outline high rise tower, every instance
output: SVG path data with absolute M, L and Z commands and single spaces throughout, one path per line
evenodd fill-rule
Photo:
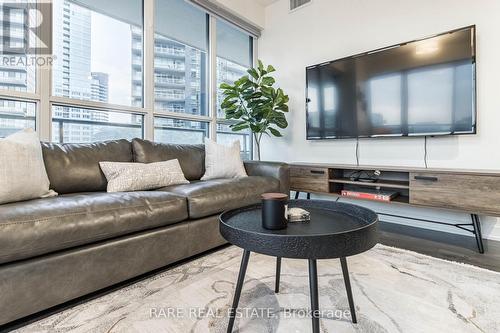
M 28 13 L 35 5 L 34 3 L 20 2 L 18 3 L 11 2 L 0 5 L 0 34 L 1 38 L 0 49 L 0 88 L 7 90 L 35 92 L 35 79 L 36 67 L 29 62 L 26 54 L 15 55 L 3 53 L 9 46 L 20 47 L 25 46 L 28 42 L 26 38 L 28 17 Z M 17 131 L 26 127 L 30 127 L 35 128 L 35 108 L 34 104 L 18 101 L 0 100 L 0 137 L 7 136 Z M 6 46 L 2 43 L 10 43 Z M 4 21 L 7 17 L 8 21 Z
M 108 98 L 109 88 L 108 86 L 109 82 L 109 78 L 107 73 L 99 72 L 92 72 L 91 75 L 92 79 L 91 88 L 92 100 L 97 101 L 104 102 L 108 102 Z
M 91 73 L 91 44 L 92 14 L 90 10 L 66 0 L 53 2 L 53 8 L 54 22 L 59 22 L 53 26 L 53 53 L 57 62 L 62 62 L 62 66 L 53 66 L 53 88 L 56 95 L 70 98 L 108 102 L 108 75 L 104 73 Z M 109 117 L 107 112 L 63 106 L 54 106 L 53 111 L 54 124 L 52 136 L 54 141 L 79 142 L 91 142 L 97 129 L 91 122 L 107 122 Z

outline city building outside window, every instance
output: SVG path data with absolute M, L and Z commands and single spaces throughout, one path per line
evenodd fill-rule
M 52 74 L 53 96 L 127 106 L 142 107 L 142 13 L 142 0 L 133 0 L 125 2 L 111 1 L 98 4 L 92 1 L 53 0 L 53 51 L 55 59 Z M 142 137 L 142 116 L 96 109 L 89 113 L 88 108 L 62 105 L 52 105 L 52 140 L 58 142 L 87 142 L 111 139 L 134 137 Z M 141 125 L 138 131 L 136 125 Z
M 156 0 L 155 5 L 155 34 L 154 38 L 155 52 L 154 58 L 155 92 L 156 112 L 163 111 L 185 113 L 193 115 L 209 116 L 207 99 L 208 81 L 208 14 L 183 0 Z
M 139 114 L 114 112 L 112 111 L 94 110 L 78 107 L 74 107 L 55 105 L 52 108 L 53 117 L 52 120 L 52 142 L 62 142 L 80 143 L 118 139 L 130 139 L 143 137 L 143 116 Z
M 35 129 L 36 125 L 36 104 L 31 102 L 18 101 L 14 100 L 0 99 L 0 137 L 5 137 L 22 129 L 29 128 Z
M 133 75 L 137 71 L 142 74 L 142 0 L 130 0 L 125 2 L 116 0 L 103 2 L 87 1 L 53 0 L 53 51 L 55 58 L 53 66 L 52 80 L 53 94 L 57 96 L 87 100 L 127 106 L 132 106 L 132 88 L 134 84 L 142 85 L 142 75 Z M 133 96 L 142 99 L 142 92 L 140 96 Z
M 209 136 L 209 122 L 202 122 L 169 118 L 159 117 L 155 117 L 154 122 L 154 129 L 155 141 L 163 143 L 182 144 L 188 143 L 193 144 L 202 144 L 205 138 Z
M 7 65 L 0 62 L 0 138 L 24 128 L 36 128 L 42 139 L 57 142 L 88 142 L 124 138 L 140 137 L 165 143 L 202 143 L 207 136 L 225 143 L 240 140 L 244 158 L 251 158 L 252 145 L 250 133 L 233 133 L 220 110 L 221 94 L 217 87 L 223 82 L 231 82 L 244 75 L 253 62 L 252 49 L 254 37 L 225 21 L 184 0 L 132 0 L 124 2 L 120 0 L 97 1 L 91 0 L 53 0 L 49 8 L 42 9 L 39 13 L 53 19 L 48 28 L 40 29 L 40 33 L 51 37 L 52 42 L 50 54 L 54 63 L 47 67 L 26 65 L 26 61 Z M 0 13 L 0 27 L 10 26 L 10 46 L 22 47 L 26 40 L 30 9 L 40 8 L 36 1 L 12 1 L 16 3 L 7 16 Z M 212 84 L 218 99 L 211 101 L 208 93 Z M 14 56 L 18 59 L 27 59 L 31 54 L 19 52 Z M 212 38 L 218 48 L 208 49 Z M 153 51 L 145 59 L 145 47 Z M 153 86 L 145 85 L 146 78 Z M 155 17 L 144 16 L 143 11 Z M 154 26 L 145 24 L 154 20 Z M 6 32 L 0 28 L 0 36 Z M 0 57 L 3 49 L 0 44 Z
M 28 54 L 25 52 L 15 54 L 4 51 L 9 47 L 22 47 L 25 42 L 25 32 L 27 28 L 28 16 L 29 11 L 35 7 L 34 3 L 25 2 L 17 3 L 7 1 L 0 5 L 0 37 L 2 41 L 0 45 L 0 96 L 10 97 L 11 94 L 17 92 L 32 94 L 36 93 L 36 66 L 28 63 Z M 17 100 L 14 95 L 12 98 L 0 98 L 0 137 L 4 137 L 16 132 L 25 128 L 36 128 L 36 103 Z
M 237 132 L 233 132 L 229 125 L 230 124 L 218 123 L 217 126 L 217 142 L 226 145 L 231 145 L 234 141 L 239 140 L 240 144 L 240 152 L 242 159 L 247 160 L 252 160 L 252 137 L 250 133 L 245 131 Z
M 217 66 L 216 70 L 217 80 L 217 118 L 224 119 L 225 115 L 220 106 L 224 98 L 222 92 L 219 88 L 222 83 L 232 84 L 241 77 L 247 74 L 247 69 L 252 66 L 253 38 L 235 27 L 221 20 L 217 20 Z M 252 137 L 250 131 L 233 132 L 229 126 L 230 123 L 226 123 L 219 122 L 217 125 L 217 140 L 229 145 L 236 140 L 240 140 L 241 154 L 244 159 L 251 159 L 252 149 Z

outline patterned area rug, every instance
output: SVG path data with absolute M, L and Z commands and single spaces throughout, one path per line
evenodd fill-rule
M 500 274 L 471 266 L 446 261 L 395 248 L 377 245 L 374 249 L 348 259 L 358 319 L 358 324 L 352 325 L 339 260 L 320 260 L 318 264 L 321 323 L 321 332 L 500 332 Z M 240 248 L 228 247 L 117 291 L 54 315 L 18 330 L 20 332 L 226 332 L 227 312 L 232 299 L 242 253 Z M 283 259 L 280 294 L 274 294 L 275 258 L 252 253 L 240 302 L 240 306 L 234 332 L 310 332 L 308 270 L 307 260 Z

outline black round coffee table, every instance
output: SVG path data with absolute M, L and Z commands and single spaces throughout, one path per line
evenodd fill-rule
M 356 324 L 356 317 L 349 277 L 346 257 L 364 252 L 376 245 L 378 241 L 377 225 L 378 221 L 377 214 L 366 208 L 350 204 L 319 200 L 289 200 L 288 207 L 299 207 L 311 212 L 311 221 L 307 223 L 288 223 L 287 229 L 277 230 L 267 230 L 262 227 L 261 218 L 261 204 L 244 207 L 224 212 L 220 217 L 220 231 L 223 237 L 230 243 L 244 249 L 236 289 L 230 314 L 227 332 L 232 332 L 236 312 L 249 259 L 250 253 L 254 252 L 277 257 L 275 291 L 279 293 L 279 284 L 281 265 L 281 258 L 296 258 L 309 260 L 309 275 L 313 333 L 319 332 L 319 310 L 317 272 L 317 259 L 327 259 L 340 258 L 351 314 L 352 320 Z

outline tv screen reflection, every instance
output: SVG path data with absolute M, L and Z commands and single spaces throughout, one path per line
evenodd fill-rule
M 475 75 L 474 28 L 470 27 L 423 40 L 400 45 L 307 68 L 307 139 L 366 137 L 377 136 L 404 136 L 458 134 L 475 133 Z

